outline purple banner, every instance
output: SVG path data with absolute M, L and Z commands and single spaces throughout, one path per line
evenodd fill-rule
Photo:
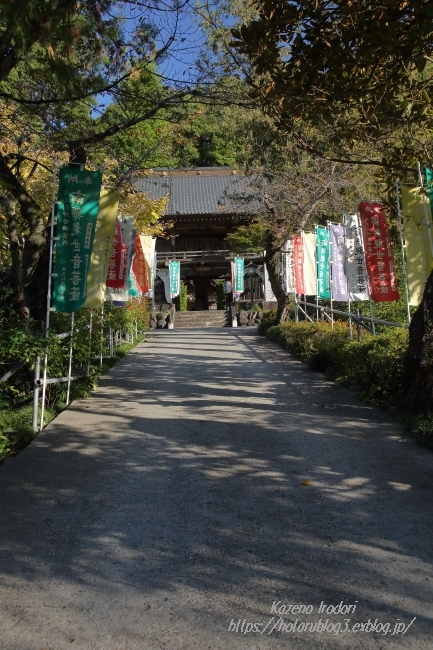
M 332 299 L 336 301 L 348 301 L 347 280 L 345 272 L 345 239 L 344 228 L 342 225 L 330 224 L 331 242 L 332 279 Z

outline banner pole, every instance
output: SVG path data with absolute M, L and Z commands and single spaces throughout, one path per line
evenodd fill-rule
M 432 258 L 433 256 L 433 240 L 430 225 L 431 227 L 431 223 L 429 218 L 428 213 L 426 202 L 426 198 L 422 192 L 423 201 L 423 205 L 426 222 L 429 237 L 429 241 L 431 250 Z M 420 163 L 418 160 L 417 164 L 417 168 L 420 186 L 423 190 L 424 186 Z
M 332 257 L 333 253 L 332 250 L 332 246 L 330 232 L 330 221 L 327 221 L 328 235 L 328 253 L 330 281 L 330 294 L 331 316 L 331 327 L 333 330 L 334 326 L 333 303 L 333 266 Z
M 90 311 L 89 324 L 89 358 L 87 366 L 87 373 L 89 376 L 90 372 L 90 368 L 91 350 L 92 337 L 93 319 L 93 308 L 92 308 L 88 311 Z
M 69 404 L 70 394 L 70 388 L 72 371 L 73 344 L 74 326 L 75 316 L 75 312 L 71 312 L 71 333 L 70 340 L 69 355 L 68 374 L 66 402 L 66 406 L 70 405 Z
M 319 261 L 317 248 L 317 224 L 313 227 L 315 228 L 314 232 L 315 236 L 315 252 L 316 274 L 316 322 L 318 322 L 319 318 L 319 280 L 318 276 L 319 270 Z
M 373 336 L 376 336 L 376 331 L 375 329 L 373 308 L 372 304 L 370 288 L 368 270 L 367 271 L 367 291 L 369 304 L 372 328 Z M 359 217 L 359 224 L 361 233 L 360 238 L 361 245 L 363 250 L 364 260 L 366 260 L 365 248 L 364 241 L 364 231 L 362 227 L 362 223 Z M 358 312 L 360 310 L 357 310 L 357 314 Z M 358 214 L 358 208 L 357 211 Z
M 52 196 L 51 221 L 50 226 L 49 249 L 48 279 L 47 294 L 46 318 L 45 323 L 45 338 L 47 342 L 49 335 L 50 319 L 51 291 L 53 260 L 54 236 L 55 215 L 56 207 L 60 202 L 55 200 L 56 195 L 57 175 L 58 165 L 57 160 L 54 160 L 53 171 Z M 44 356 L 43 377 L 42 389 L 41 412 L 41 417 L 39 431 L 43 429 L 45 405 L 46 396 L 48 355 L 48 345 L 47 343 Z
M 41 356 L 39 352 L 36 357 L 34 376 L 33 401 L 33 406 L 32 427 L 34 432 L 38 432 L 38 419 L 39 397 L 39 387 L 38 383 L 40 379 L 40 366 Z
M 406 260 L 405 249 L 403 235 L 403 223 L 400 204 L 400 199 L 398 189 L 399 189 L 399 185 L 398 181 L 395 182 L 396 202 L 398 215 L 399 227 L 400 243 L 401 247 L 402 263 L 406 301 L 408 323 L 410 324 L 411 318 L 409 300 L 408 280 Z
M 351 309 L 351 302 L 349 282 L 347 268 L 347 259 L 346 230 L 346 216 L 343 212 L 343 218 L 344 240 L 344 264 L 346 279 L 346 286 L 348 302 L 349 324 L 350 335 L 350 339 L 353 340 L 353 331 Z
M 370 295 L 370 290 L 369 292 L 369 298 L 370 312 L 372 327 L 373 335 L 376 336 L 376 332 L 375 328 L 374 317 L 372 302 Z
M 104 304 L 101 309 L 101 327 L 100 348 L 100 366 L 102 366 L 103 360 L 103 348 L 104 328 Z

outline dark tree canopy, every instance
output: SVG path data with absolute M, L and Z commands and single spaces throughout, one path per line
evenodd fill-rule
M 256 17 L 233 32 L 235 49 L 247 57 L 255 73 L 250 79 L 253 95 L 285 130 L 296 133 L 314 148 L 314 142 L 299 131 L 299 122 L 329 127 L 329 143 L 336 155 L 342 151 L 348 152 L 359 139 L 374 145 L 379 140 L 386 143 L 385 158 L 397 164 L 392 151 L 396 136 L 400 138 L 395 157 L 409 156 L 416 147 L 412 132 L 414 127 L 432 129 L 430 90 L 433 73 L 432 56 L 433 44 L 433 7 L 428 0 L 258 0 Z

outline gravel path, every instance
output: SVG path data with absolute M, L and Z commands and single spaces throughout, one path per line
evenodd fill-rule
M 273 344 L 247 330 L 213 329 L 154 332 L 108 374 L 91 399 L 73 402 L 18 458 L 8 460 L 0 469 L 0 650 L 135 650 L 372 649 L 431 649 L 433 645 L 433 453 L 401 439 L 398 425 L 385 414 L 358 402 L 350 392 L 313 373 Z

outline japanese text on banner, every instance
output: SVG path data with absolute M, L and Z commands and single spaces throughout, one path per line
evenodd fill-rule
M 170 289 L 171 296 L 176 297 L 180 292 L 180 262 L 176 261 L 170 261 L 169 264 Z
M 297 294 L 305 294 L 304 272 L 303 255 L 303 246 L 302 239 L 301 235 L 296 235 L 293 237 L 294 255 L 294 272 L 295 290 Z
M 234 263 L 235 280 L 234 285 L 234 293 L 244 293 L 244 258 L 235 258 Z
M 87 278 L 94 237 L 99 204 L 102 176 L 100 172 L 62 168 L 59 173 L 59 205 L 57 213 L 57 231 L 58 240 L 56 246 L 55 270 L 56 274 L 53 295 L 53 306 L 57 311 L 70 313 L 80 309 L 86 300 L 87 284 Z
M 354 301 L 364 301 L 369 299 L 367 281 L 367 276 L 361 230 L 357 213 L 351 215 L 345 214 L 345 252 L 346 274 L 350 299 Z
M 294 259 L 293 240 L 287 240 L 284 245 L 282 253 L 282 266 L 283 286 L 283 290 L 285 294 L 291 294 L 295 293 L 294 278 Z
M 330 244 L 329 239 L 329 230 L 324 227 L 317 227 L 316 232 L 316 248 L 317 270 L 317 284 L 318 298 L 327 299 L 331 298 L 330 281 L 330 266 L 329 262 L 330 258 L 329 253 Z
M 344 226 L 336 224 L 330 224 L 331 246 L 332 276 L 332 298 L 336 301 L 348 301 L 347 280 L 345 269 L 345 241 Z
M 371 298 L 377 302 L 394 301 L 399 300 L 399 296 L 392 243 L 382 205 L 376 203 L 360 202 L 359 207 L 366 258 L 366 262 Z

